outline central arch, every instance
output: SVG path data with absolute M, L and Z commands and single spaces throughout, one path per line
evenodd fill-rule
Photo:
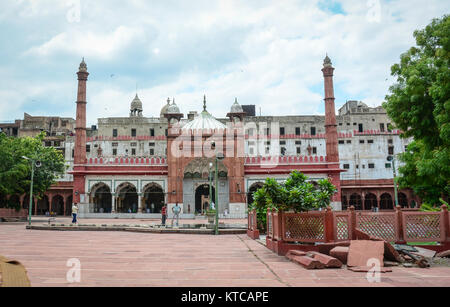
M 145 205 L 144 212 L 151 213 L 161 213 L 161 210 L 164 205 L 165 197 L 165 195 L 163 189 L 160 185 L 155 183 L 151 183 L 144 187 L 144 203 Z
M 55 214 L 59 216 L 63 216 L 64 214 L 64 198 L 60 195 L 55 195 L 52 199 L 52 210 Z
M 209 209 L 209 205 L 211 200 L 209 197 L 209 184 L 205 184 L 198 186 L 195 192 L 195 212 L 199 214 L 204 214 L 207 209 Z M 212 201 L 215 202 L 215 189 L 213 185 L 212 188 Z
M 117 204 L 117 213 L 138 213 L 138 196 L 136 187 L 132 184 L 127 182 L 121 184 L 117 189 L 117 197 L 118 195 Z

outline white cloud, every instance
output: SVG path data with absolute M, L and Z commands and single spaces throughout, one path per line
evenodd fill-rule
M 336 69 L 335 78 L 337 106 L 350 99 L 361 99 L 371 105 L 380 105 L 393 81 L 390 75 L 390 66 L 399 60 L 399 55 L 414 44 L 413 31 L 426 25 L 433 19 L 449 11 L 450 4 L 442 0 L 380 1 L 380 23 L 367 18 L 370 8 L 367 1 L 353 0 L 339 0 L 345 14 L 334 14 L 320 9 L 319 0 L 301 1 L 292 0 L 276 1 L 253 0 L 245 1 L 230 0 L 210 1 L 203 0 L 187 1 L 154 1 L 134 0 L 125 2 L 116 0 L 83 2 L 80 23 L 68 23 L 65 17 L 68 7 L 56 1 L 40 1 L 19 1 L 22 6 L 29 5 L 24 14 L 18 13 L 22 23 L 45 16 L 45 33 L 39 33 L 40 41 L 31 40 L 26 49 L 17 50 L 23 56 L 18 60 L 30 63 L 50 62 L 53 68 L 65 62 L 85 56 L 90 70 L 88 121 L 93 125 L 97 117 L 116 116 L 128 116 L 129 104 L 134 97 L 134 83 L 139 82 L 139 94 L 144 104 L 144 115 L 159 116 L 159 111 L 168 97 L 175 97 L 182 111 L 201 110 L 203 93 L 208 96 L 208 108 L 215 116 L 224 117 L 236 96 L 242 104 L 256 104 L 263 114 L 281 115 L 296 114 L 315 114 L 323 108 L 322 61 L 327 51 Z M 76 79 L 72 73 L 64 81 L 65 91 L 73 93 L 76 88 Z M 49 101 L 54 95 L 47 84 L 58 80 L 40 82 L 43 91 L 47 91 Z M 118 77 L 114 84 L 107 78 L 112 72 Z M 30 80 L 39 75 L 27 70 Z M 23 88 L 32 98 L 33 89 Z M 58 12 L 52 17 L 52 4 Z M 3 3 L 1 7 L 14 11 Z M 0 94 L 0 99 L 11 99 Z M 22 67 L 17 61 L 14 67 Z M 75 97 L 66 103 L 73 103 Z

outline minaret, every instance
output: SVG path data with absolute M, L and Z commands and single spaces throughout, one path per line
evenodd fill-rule
M 76 126 L 75 130 L 76 132 L 74 153 L 73 182 L 73 203 L 79 203 L 83 200 L 80 196 L 85 194 L 85 175 L 84 175 L 86 159 L 86 103 L 87 105 L 86 96 L 86 86 L 89 73 L 87 71 L 87 66 L 83 59 L 79 67 L 78 76 L 78 84 L 76 118 Z
M 74 153 L 74 165 L 81 165 L 86 163 L 86 103 L 87 105 L 86 96 L 86 86 L 89 73 L 87 71 L 87 66 L 83 57 L 83 59 L 79 67 L 78 76 L 78 89 L 77 98 L 76 105 L 77 103 L 76 116 L 76 137 Z
M 322 72 L 324 77 L 325 99 L 325 120 L 326 142 L 326 146 L 327 162 L 339 162 L 338 141 L 336 118 L 335 109 L 335 102 L 333 80 L 333 75 L 334 69 L 330 59 L 327 55 L 324 61 Z

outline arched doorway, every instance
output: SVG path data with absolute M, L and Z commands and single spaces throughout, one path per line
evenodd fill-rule
M 350 196 L 350 206 L 354 206 L 355 208 L 355 210 L 363 210 L 362 205 L 362 199 L 360 195 L 355 193 Z
M 20 200 L 20 196 L 18 195 L 14 195 L 12 196 L 11 196 L 8 202 L 9 203 L 9 207 L 12 208 L 19 208 L 21 207 Z
M 66 203 L 66 207 L 65 214 L 66 216 L 70 216 L 72 213 L 73 196 L 71 195 L 67 197 Z
M 52 200 L 52 210 L 56 215 L 60 216 L 64 215 L 64 198 L 60 195 L 55 195 Z
M 165 197 L 163 189 L 161 186 L 155 183 L 151 183 L 144 188 L 144 202 L 145 206 L 144 209 L 144 213 L 161 213 L 161 210 L 164 205 Z
M 195 195 L 195 212 L 198 214 L 204 214 L 205 210 L 209 209 L 209 205 L 210 201 L 215 201 L 215 189 L 216 188 L 212 187 L 212 200 L 209 199 L 209 184 L 204 184 L 199 186 L 196 190 Z
M 7 206 L 7 199 L 5 195 L 0 194 L 0 208 L 6 208 Z
M 42 197 L 43 198 L 38 200 L 37 209 L 37 215 L 45 215 L 47 211 L 48 213 L 49 211 L 49 200 L 47 195 L 45 195 Z
M 262 188 L 264 184 L 260 182 L 258 182 L 253 184 L 252 184 L 248 191 L 247 196 L 247 203 L 248 205 L 252 204 L 254 200 L 253 195 L 258 189 Z
M 348 205 L 347 198 L 344 194 L 341 199 L 342 203 L 342 210 L 346 210 L 348 209 Z
M 407 196 L 403 193 L 398 193 L 398 201 L 399 205 L 403 208 L 407 208 L 408 206 L 408 201 Z
M 122 213 L 138 213 L 138 200 L 137 189 L 133 184 L 129 183 L 122 183 L 117 189 L 117 197 L 118 195 L 117 204 L 117 212 Z
M 383 210 L 393 210 L 393 203 L 391 195 L 387 193 L 385 193 L 381 195 L 380 200 L 380 209 Z
M 364 205 L 364 209 L 367 210 L 371 210 L 373 208 L 378 207 L 376 195 L 370 193 L 366 195 Z
M 91 191 L 91 196 L 93 197 L 94 209 L 94 213 L 111 213 L 112 209 L 112 196 L 110 188 L 106 184 L 102 183 L 99 183 L 93 187 Z
M 30 198 L 30 196 L 26 194 L 23 200 L 22 208 L 25 209 L 29 210 Z M 32 201 L 32 205 L 31 212 L 33 216 L 35 212 L 35 198 L 33 195 Z

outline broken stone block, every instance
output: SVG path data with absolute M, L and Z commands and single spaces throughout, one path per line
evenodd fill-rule
M 368 261 L 372 259 L 378 260 L 381 266 L 383 266 L 384 254 L 384 241 L 357 240 L 351 241 L 348 255 L 347 266 L 352 267 L 363 267 L 368 266 Z
M 319 261 L 307 256 L 293 256 L 291 260 L 301 265 L 305 268 L 310 270 L 311 269 L 324 269 L 325 267 L 325 265 Z
M 319 261 L 323 264 L 324 264 L 326 268 L 341 268 L 343 264 L 342 263 L 341 261 L 336 258 L 323 254 L 316 252 L 311 252 L 307 253 L 307 256 L 314 258 L 314 259 Z
M 318 245 L 319 253 L 327 255 L 330 255 L 330 251 L 334 248 L 337 247 L 346 247 L 350 246 L 350 241 L 341 241 L 343 242 L 326 243 Z
M 340 246 L 333 248 L 330 252 L 330 256 L 335 258 L 342 262 L 343 264 L 347 264 L 348 255 L 349 251 L 349 247 L 341 246 Z

